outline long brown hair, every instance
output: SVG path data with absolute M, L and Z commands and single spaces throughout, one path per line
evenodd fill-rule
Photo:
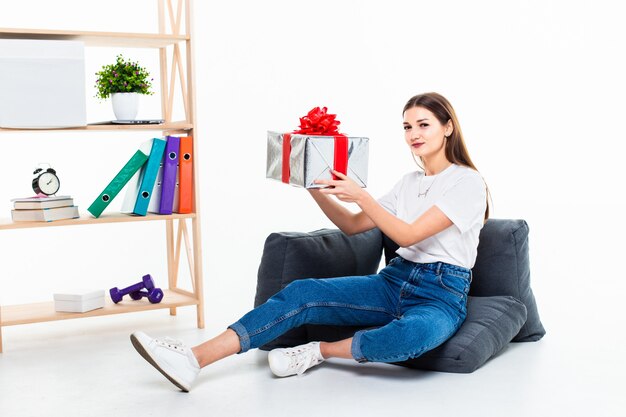
M 451 135 L 447 137 L 445 145 L 445 155 L 447 160 L 455 164 L 468 167 L 478 172 L 468 153 L 458 119 L 452 106 L 446 98 L 439 94 L 434 92 L 417 95 L 408 100 L 403 110 L 403 114 L 408 110 L 415 107 L 422 107 L 432 112 L 440 123 L 445 126 L 450 120 L 453 127 L 453 131 Z M 487 202 L 485 214 L 485 221 L 489 216 L 489 206 L 490 192 L 486 185 L 487 197 Z

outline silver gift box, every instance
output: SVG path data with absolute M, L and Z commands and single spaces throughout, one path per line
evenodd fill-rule
M 334 157 L 334 136 L 319 136 L 291 134 L 290 173 L 289 184 L 307 188 L 319 188 L 324 187 L 313 182 L 320 179 L 331 180 Z M 348 169 L 347 176 L 363 187 L 367 187 L 368 157 L 368 137 L 348 137 Z M 269 131 L 267 142 L 267 166 L 266 177 L 277 180 L 282 182 L 282 171 L 283 133 Z

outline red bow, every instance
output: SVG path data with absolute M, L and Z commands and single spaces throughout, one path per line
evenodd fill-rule
M 327 107 L 319 108 L 321 107 L 316 107 L 310 110 L 306 116 L 300 118 L 300 129 L 292 132 L 296 134 L 305 134 L 325 136 L 332 136 L 339 135 L 338 127 L 340 122 L 336 120 L 336 114 L 327 114 Z
M 300 129 L 293 132 L 293 134 L 298 134 L 324 136 L 334 136 L 334 146 L 335 144 L 333 169 L 346 175 L 348 163 L 348 138 L 344 135 L 338 132 L 338 127 L 340 122 L 336 120 L 336 114 L 327 114 L 327 108 L 314 107 L 306 116 L 300 118 Z M 290 172 L 291 136 L 290 133 L 283 134 L 282 175 L 282 181 L 289 184 Z M 334 180 L 338 179 L 337 175 L 331 174 Z

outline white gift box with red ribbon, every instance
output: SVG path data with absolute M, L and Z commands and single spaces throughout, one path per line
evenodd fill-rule
M 266 177 L 296 186 L 307 188 L 320 188 L 324 185 L 315 184 L 315 180 L 326 179 L 333 179 L 332 170 L 344 173 L 362 187 L 367 187 L 369 139 L 365 137 L 350 137 L 342 135 L 330 136 L 303 134 L 282 133 L 269 131 L 267 137 L 267 164 Z

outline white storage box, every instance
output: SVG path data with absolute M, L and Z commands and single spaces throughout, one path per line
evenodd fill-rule
M 55 311 L 60 312 L 75 312 L 82 313 L 104 307 L 105 301 L 105 290 L 91 290 L 89 291 L 75 291 L 59 293 L 54 293 Z
M 57 128 L 86 126 L 86 103 L 85 84 L 84 43 L 76 41 L 0 39 L 0 128 Z

